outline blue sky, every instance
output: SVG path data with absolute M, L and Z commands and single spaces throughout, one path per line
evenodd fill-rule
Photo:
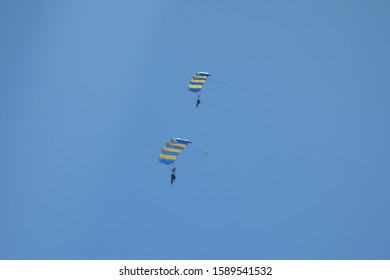
M 0 5 L 0 29 L 2 36 L 0 62 L 0 259 L 390 259 L 390 254 L 390 147 L 390 37 L 388 32 L 390 5 L 387 1 L 165 1 L 3 1 Z M 166 141 L 174 137 L 188 138 L 192 141 L 176 162 L 177 180 L 173 187 L 169 185 L 171 167 L 158 163 L 159 152 Z M 188 81 L 196 71 L 209 71 L 214 79 L 229 81 L 227 86 L 208 80 L 202 92 L 202 105 L 195 109 L 196 97 L 187 91 Z

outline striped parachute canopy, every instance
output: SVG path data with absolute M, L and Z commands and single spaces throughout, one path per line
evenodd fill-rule
M 159 158 L 159 162 L 166 164 L 170 164 L 174 163 L 178 156 L 184 149 L 187 145 L 191 143 L 191 141 L 185 139 L 179 138 L 173 138 L 166 143 L 161 151 Z
M 199 72 L 195 74 L 194 74 L 188 86 L 189 87 L 189 91 L 194 92 L 200 92 L 203 86 L 206 81 L 211 75 L 210 73 L 206 72 Z

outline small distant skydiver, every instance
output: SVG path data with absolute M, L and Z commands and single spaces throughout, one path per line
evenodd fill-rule
M 174 173 L 172 173 L 171 176 L 171 186 L 175 181 L 176 177 Z
M 201 102 L 200 99 L 200 95 L 198 95 L 197 102 L 196 103 L 196 107 L 198 107 Z
M 175 181 L 176 177 L 175 172 L 176 172 L 176 168 L 172 168 L 171 172 L 172 170 L 171 179 L 171 186 Z

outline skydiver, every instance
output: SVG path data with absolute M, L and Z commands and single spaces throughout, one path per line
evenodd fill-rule
M 171 176 L 171 185 L 174 183 L 176 178 L 175 173 L 172 173 Z
M 200 95 L 198 95 L 198 98 L 196 103 L 196 107 L 198 107 L 201 102 L 200 99 Z

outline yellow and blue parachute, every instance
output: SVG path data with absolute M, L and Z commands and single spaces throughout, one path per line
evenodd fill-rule
M 180 138 L 173 138 L 166 143 L 161 151 L 159 158 L 159 162 L 163 163 L 168 165 L 174 163 L 178 156 L 184 149 L 187 145 L 191 143 L 189 140 Z
M 188 86 L 190 92 L 199 92 L 202 90 L 203 86 L 207 80 L 211 75 L 210 73 L 206 72 L 198 72 L 194 74 Z

